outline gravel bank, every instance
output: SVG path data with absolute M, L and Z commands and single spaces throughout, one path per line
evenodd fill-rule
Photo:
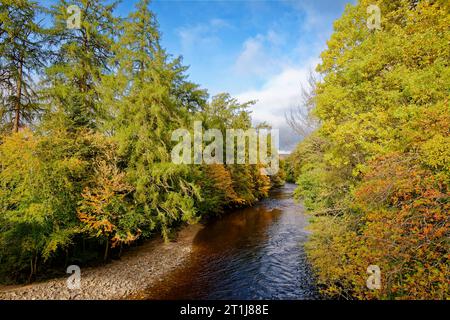
M 10 286 L 0 287 L 0 300 L 9 300 L 13 299 L 24 300 L 48 300 L 87 299 L 98 300 L 123 299 L 135 294 L 160 281 L 170 272 L 174 270 L 187 259 L 192 251 L 192 245 L 194 237 L 201 228 L 200 224 L 185 227 L 179 234 L 176 241 L 166 244 L 160 239 L 156 239 L 144 244 L 125 253 L 120 260 L 116 260 L 104 266 L 93 268 L 81 269 L 81 289 L 69 290 L 66 283 L 67 277 L 55 279 L 23 286 Z

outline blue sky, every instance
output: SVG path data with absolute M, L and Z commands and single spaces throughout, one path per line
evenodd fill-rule
M 305 84 L 309 71 L 314 69 L 319 60 L 319 56 L 332 32 L 333 21 L 341 16 L 347 3 L 355 1 L 347 0 L 221 0 L 154 0 L 149 7 L 157 16 L 162 36 L 162 45 L 174 56 L 182 55 L 184 64 L 190 66 L 188 73 L 190 80 L 199 84 L 213 95 L 222 92 L 228 92 L 242 101 L 257 100 L 252 116 L 255 123 L 266 121 L 276 128 L 280 129 L 280 150 L 291 151 L 300 139 L 288 127 L 283 115 L 290 108 L 300 103 L 301 85 Z M 125 16 L 134 8 L 135 0 L 125 0 L 117 7 L 117 13 L 121 16 Z M 55 0 L 45 0 L 40 3 L 49 3 Z
M 258 100 L 253 109 L 253 119 L 255 123 L 266 121 L 280 130 L 280 150 L 291 151 L 300 139 L 287 125 L 284 116 L 288 109 L 300 103 L 301 85 L 305 83 L 309 70 L 313 70 L 318 61 L 320 53 L 326 46 L 326 41 L 332 33 L 333 21 L 341 16 L 348 1 L 338 0 L 293 0 L 203 1 L 190 1 L 156 0 L 151 5 L 151 9 L 156 13 L 162 35 L 162 44 L 171 54 L 183 56 L 185 64 L 190 66 L 189 73 L 190 79 L 208 89 L 212 95 L 222 92 L 228 92 L 242 101 Z M 118 7 L 120 13 L 125 15 L 131 8 L 131 1 L 126 1 Z

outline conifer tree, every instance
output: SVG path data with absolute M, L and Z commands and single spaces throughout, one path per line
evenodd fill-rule
M 44 65 L 46 50 L 43 49 L 45 40 L 44 31 L 37 17 L 42 10 L 35 1 L 24 0 L 6 0 L 1 2 L 0 7 L 0 129 L 7 127 L 15 132 L 26 123 L 30 123 L 36 115 L 38 107 L 38 100 L 33 79 Z
M 226 128 L 247 129 L 251 127 L 250 113 L 246 109 L 252 102 L 241 104 L 227 94 L 218 95 L 209 104 L 207 91 L 189 81 L 181 57 L 173 58 L 160 46 L 160 36 L 155 16 L 149 9 L 149 0 L 141 0 L 134 11 L 124 21 L 113 16 L 114 4 L 91 0 L 60 0 L 42 14 L 49 14 L 53 21 L 50 29 L 44 31 L 36 20 L 40 10 L 35 2 L 24 0 L 2 0 L 0 6 L 0 160 L 0 280 L 22 280 L 26 271 L 30 280 L 46 266 L 75 258 L 84 261 L 102 249 L 104 259 L 109 259 L 113 247 L 130 243 L 159 231 L 168 241 L 171 228 L 185 222 L 195 222 L 202 215 L 217 213 L 230 206 L 249 204 L 267 195 L 270 180 L 260 175 L 258 165 L 178 165 L 171 162 L 172 134 L 175 129 L 192 127 L 192 121 L 201 119 L 207 128 L 219 128 L 225 136 Z M 43 120 L 29 128 L 19 129 L 36 117 L 35 106 L 44 105 Z M 34 81 L 45 68 L 44 78 L 37 84 L 39 96 L 33 92 Z M 19 133 L 3 135 L 2 129 L 11 130 Z M 79 8 L 80 20 L 71 20 Z M 49 59 L 43 47 L 50 50 Z M 85 252 L 85 242 L 91 249 Z M 81 259 L 76 251 L 82 251 Z
M 181 66 L 179 59 L 171 60 L 167 53 L 160 46 L 160 37 L 155 17 L 149 9 L 149 1 L 143 0 L 138 3 L 135 11 L 124 21 L 121 36 L 114 50 L 115 56 L 112 62 L 116 73 L 104 77 L 104 86 L 103 90 L 104 104 L 111 107 L 110 114 L 110 121 L 105 124 L 105 128 L 111 132 L 119 144 L 119 154 L 126 169 L 128 178 L 135 188 L 134 197 L 137 204 L 136 214 L 144 217 L 145 225 L 141 227 L 148 232 L 156 227 L 161 229 L 166 240 L 169 235 L 169 226 L 177 221 L 193 220 L 195 214 L 193 197 L 197 192 L 196 188 L 188 179 L 190 168 L 173 164 L 170 159 L 171 135 L 174 130 L 183 126 L 187 123 L 189 108 L 183 104 L 183 98 L 191 96 L 184 89 L 184 96 L 177 95 L 182 87 L 185 68 Z M 195 86 L 189 89 L 197 90 Z
M 49 104 L 49 111 L 53 119 L 62 119 L 67 128 L 78 128 L 82 127 L 95 128 L 101 116 L 99 112 L 99 97 L 98 93 L 101 75 L 107 72 L 108 62 L 111 56 L 111 48 L 114 32 L 118 19 L 113 16 L 113 11 L 117 3 L 105 4 L 105 1 L 87 0 L 69 1 L 61 0 L 49 10 L 53 20 L 53 27 L 51 31 L 52 38 L 51 43 L 55 51 L 52 62 L 52 66 L 46 70 L 47 97 Z M 69 24 L 73 16 L 79 8 L 80 22 L 79 26 Z M 55 111 L 62 117 L 55 117 Z

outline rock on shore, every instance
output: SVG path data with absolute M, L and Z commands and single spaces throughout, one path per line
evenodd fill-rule
M 187 227 L 180 232 L 175 242 L 165 243 L 160 239 L 155 239 L 124 254 L 121 259 L 100 267 L 81 269 L 81 288 L 70 290 L 67 286 L 67 277 L 55 279 L 23 286 L 7 286 L 0 289 L 0 300 L 54 300 L 83 299 L 100 300 L 123 299 L 145 289 L 158 281 L 186 261 L 192 251 L 192 245 L 194 237 L 201 228 L 198 224 Z

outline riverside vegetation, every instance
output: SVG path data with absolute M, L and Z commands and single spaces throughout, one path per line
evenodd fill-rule
M 70 263 L 84 264 L 90 261 L 120 255 L 122 248 L 160 233 L 167 241 L 171 238 L 173 229 L 185 223 L 193 223 L 202 218 L 220 214 L 227 208 L 250 205 L 267 195 L 271 186 L 282 183 L 282 177 L 260 175 L 260 165 L 179 165 L 171 162 L 170 151 L 174 143 L 171 139 L 172 132 L 179 128 L 190 128 L 193 121 L 202 121 L 205 128 L 219 128 L 224 134 L 227 127 L 246 130 L 251 127 L 250 108 L 253 102 L 241 103 L 226 93 L 209 98 L 207 91 L 188 81 L 181 57 L 172 57 L 161 46 L 156 18 L 149 8 L 149 0 L 141 0 L 129 17 L 121 18 L 114 15 L 115 4 L 95 0 L 61 1 L 48 8 L 43 8 L 33 1 L 21 0 L 1 0 L 0 5 L 0 278 L 3 283 L 29 281 L 54 269 L 63 270 Z M 71 4 L 81 9 L 81 28 L 67 29 L 67 20 L 71 17 L 67 10 Z M 50 21 L 48 26 L 41 22 L 44 15 Z
M 450 144 L 449 94 L 450 90 L 450 18 L 448 1 L 372 1 L 360 0 L 357 5 L 347 7 L 342 17 L 335 22 L 333 34 L 317 68 L 319 81 L 312 81 L 313 89 L 305 96 L 310 122 L 316 124 L 315 130 L 300 143 L 288 160 L 287 176 L 298 183 L 296 194 L 312 214 L 312 234 L 307 249 L 323 293 L 331 297 L 369 299 L 449 299 L 450 261 L 450 218 L 449 214 Z M 381 272 L 381 290 L 369 290 L 366 286 L 368 265 L 379 265 Z M 381 11 L 381 30 L 369 30 L 366 25 L 368 5 L 378 5 Z M 300 113 L 296 113 L 298 120 L 309 120 Z M 296 121 L 301 124 L 309 121 Z
M 194 121 L 202 121 L 205 128 L 246 129 L 251 127 L 249 108 L 253 102 L 240 103 L 227 94 L 209 97 L 207 91 L 188 80 L 181 58 L 169 55 L 161 46 L 157 23 L 147 1 L 142 0 L 128 18 L 114 16 L 114 4 L 90 0 L 70 1 L 60 0 L 50 8 L 42 8 L 30 0 L 0 0 L 0 279 L 3 283 L 29 281 L 72 263 L 83 264 L 120 255 L 122 248 L 159 234 L 168 241 L 178 226 L 222 213 L 228 208 L 249 205 L 266 196 L 271 186 L 282 184 L 283 176 L 261 176 L 259 165 L 177 165 L 170 162 L 171 133 L 178 128 L 191 128 Z M 283 165 L 288 179 L 297 182 L 296 196 L 310 212 L 312 233 L 306 247 L 319 286 L 326 297 L 350 299 L 449 299 L 450 220 L 449 216 L 450 142 L 449 96 L 450 84 L 450 18 L 448 0 L 361 0 L 355 5 L 349 5 L 334 26 L 334 32 L 324 52 L 304 108 L 292 119 L 306 136 Z M 67 7 L 73 3 L 82 9 L 82 23 L 79 29 L 67 29 Z M 366 286 L 368 265 L 378 265 L 381 271 L 381 290 L 369 290 Z M 381 13 L 381 29 L 367 28 L 368 5 L 378 5 Z M 51 20 L 49 28 L 39 22 L 43 15 Z

